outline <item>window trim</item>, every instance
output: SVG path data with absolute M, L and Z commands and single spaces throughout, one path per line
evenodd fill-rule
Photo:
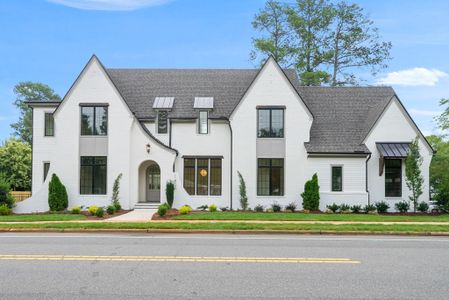
M 331 192 L 339 193 L 343 192 L 344 188 L 344 175 L 343 171 L 344 167 L 343 165 L 331 165 L 331 181 L 330 179 L 331 187 Z M 340 190 L 334 190 L 333 187 L 333 172 L 334 168 L 340 168 L 341 170 L 341 183 Z
M 403 159 L 397 158 L 394 159 L 388 158 L 385 159 L 384 170 L 384 192 L 385 198 L 402 198 L 403 192 Z M 396 160 L 400 162 L 400 167 L 395 169 L 399 169 L 400 171 L 400 184 L 399 195 L 387 195 L 387 186 L 386 177 L 387 161 L 390 160 Z
M 107 137 L 109 133 L 109 105 L 107 104 L 80 104 L 80 116 L 79 114 L 80 120 L 80 136 L 85 136 L 89 137 L 93 136 L 98 137 Z M 93 108 L 93 119 L 92 134 L 83 134 L 82 131 L 82 120 L 83 108 Z M 100 107 L 106 109 L 106 117 L 107 115 L 106 122 L 106 134 L 97 134 L 96 125 L 96 109 Z
M 83 196 L 102 196 L 107 195 L 108 189 L 108 157 L 106 156 L 79 156 L 79 194 Z M 91 187 L 92 193 L 87 193 L 83 193 L 81 189 L 81 172 L 82 166 L 89 166 L 93 167 L 97 165 L 95 164 L 91 165 L 82 165 L 82 158 L 85 157 L 89 157 L 94 158 L 94 162 L 96 157 L 105 158 L 107 162 L 103 165 L 106 166 L 105 179 L 105 192 L 103 193 L 93 193 L 94 192 L 95 182 L 94 170 L 92 168 L 92 180 Z M 104 166 L 102 165 L 98 165 L 99 166 Z
M 255 109 L 257 109 L 257 121 L 256 134 L 257 138 L 266 139 L 272 138 L 275 139 L 280 139 L 285 138 L 285 107 L 283 106 L 259 106 Z M 262 110 L 268 110 L 269 112 L 269 116 L 270 136 L 259 136 L 259 124 L 260 126 L 259 117 L 259 112 Z M 271 136 L 272 130 L 272 114 L 273 110 L 278 110 L 282 111 L 282 136 Z
M 184 156 L 183 165 L 183 184 L 182 182 L 183 187 L 190 196 L 198 196 L 202 197 L 209 196 L 222 196 L 223 192 L 223 156 Z M 219 194 L 211 194 L 211 160 L 221 160 L 220 170 L 221 168 L 220 181 L 220 190 Z M 207 170 L 207 194 L 203 194 L 199 195 L 198 192 L 198 159 L 207 160 Z M 185 160 L 187 159 L 194 160 L 194 185 L 193 189 L 194 193 L 190 195 L 185 186 L 186 173 L 185 170 Z
M 169 130 L 169 125 L 168 110 L 157 110 L 156 125 L 156 130 L 157 134 L 165 135 L 168 134 Z M 159 119 L 160 113 L 165 113 L 166 117 L 166 127 L 165 132 L 161 132 L 159 126 Z
M 285 195 L 285 158 L 257 158 L 256 167 L 256 193 L 257 197 L 284 197 Z M 270 161 L 269 163 L 269 167 L 263 167 L 265 168 L 269 168 L 269 194 L 267 195 L 263 195 L 259 193 L 259 161 L 262 159 L 266 159 Z M 273 170 L 272 161 L 275 160 L 282 160 L 282 180 L 281 184 L 282 188 L 280 195 L 273 195 L 272 178 L 272 168 Z M 276 166 L 273 168 L 281 168 Z
M 198 111 L 198 116 L 197 129 L 197 133 L 203 135 L 209 134 L 209 111 L 203 109 Z M 206 113 L 206 132 L 201 132 L 201 113 Z
M 54 137 L 55 133 L 55 127 L 53 113 L 47 112 L 45 112 L 44 115 L 44 136 L 47 137 Z M 50 118 L 52 126 L 50 127 L 51 128 L 47 127 L 47 119 L 48 115 L 51 119 Z M 51 131 L 51 133 L 47 133 L 47 131 Z

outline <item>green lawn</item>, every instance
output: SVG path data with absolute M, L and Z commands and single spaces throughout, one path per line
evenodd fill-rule
M 307 214 L 301 213 L 268 213 L 246 212 L 198 212 L 185 215 L 179 215 L 174 217 L 174 219 L 181 220 L 253 220 L 276 221 L 347 221 L 380 222 L 384 221 L 399 222 L 445 222 L 445 221 L 449 222 L 449 214 L 441 215 L 419 215 L 415 216 L 389 215 L 352 214 L 315 214 L 311 213 Z
M 404 224 L 396 225 L 366 224 L 344 224 L 340 225 L 324 224 L 295 224 L 251 223 L 232 222 L 222 223 L 218 222 L 210 223 L 193 223 L 169 222 L 122 223 L 103 222 L 99 223 L 88 222 L 84 223 L 75 223 L 57 222 L 55 223 L 48 223 L 40 224 L 36 223 L 16 224 L 0 224 L 0 229 L 96 229 L 145 229 L 149 230 L 154 229 L 168 229 L 201 230 L 240 231 L 253 230 L 299 232 L 313 232 L 317 233 L 324 232 L 362 232 L 367 233 L 371 232 L 378 233 L 419 233 L 442 232 L 449 232 L 449 225 L 429 225 L 425 224 L 419 225 L 408 225 Z
M 27 214 L 25 215 L 16 215 L 0 216 L 0 222 L 27 222 L 48 221 L 57 221 L 80 220 L 85 220 L 87 216 L 76 214 Z

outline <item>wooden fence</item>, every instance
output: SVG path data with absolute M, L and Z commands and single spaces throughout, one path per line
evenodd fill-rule
M 32 196 L 30 191 L 11 191 L 11 195 L 15 200 L 17 202 L 23 201 L 24 200 Z

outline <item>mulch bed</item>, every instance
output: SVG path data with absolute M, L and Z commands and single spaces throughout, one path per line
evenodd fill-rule
M 175 216 L 179 215 L 179 211 L 176 209 L 172 208 L 167 211 L 166 215 L 162 216 L 161 216 L 157 213 L 156 213 L 152 216 L 152 220 L 168 220 Z

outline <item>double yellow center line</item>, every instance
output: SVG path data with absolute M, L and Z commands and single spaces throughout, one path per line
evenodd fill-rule
M 0 260 L 11 260 L 46 261 L 106 261 L 129 262 L 192 262 L 215 263 L 289 263 L 298 264 L 302 263 L 313 264 L 360 264 L 360 261 L 354 260 L 347 258 L 297 258 L 261 257 L 215 257 L 193 256 L 93 256 L 71 255 L 0 255 Z

